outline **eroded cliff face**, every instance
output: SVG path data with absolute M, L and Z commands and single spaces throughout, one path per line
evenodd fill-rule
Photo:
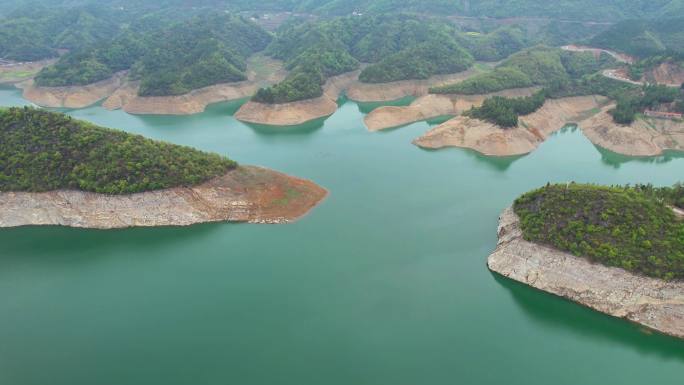
M 243 166 L 195 187 L 183 187 L 126 195 L 108 195 L 68 190 L 39 193 L 21 192 L 0 192 L 0 227 L 11 227 L 31 225 L 57 225 L 73 227 L 105 229 L 132 227 L 173 226 L 185 226 L 198 223 L 228 221 L 233 222 L 268 223 L 286 223 L 303 216 L 327 195 L 327 191 L 310 181 L 293 177 L 263 168 L 251 166 Z
M 684 339 L 684 281 L 669 282 L 633 274 L 625 270 L 592 263 L 588 260 L 548 247 L 523 240 L 519 219 L 512 208 L 508 208 L 500 215 L 498 231 L 499 240 L 496 250 L 488 257 L 487 264 L 489 269 L 501 275 L 544 291 L 570 300 L 606 314 L 628 320 L 665 334 Z

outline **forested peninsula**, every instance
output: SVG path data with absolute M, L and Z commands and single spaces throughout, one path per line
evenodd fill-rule
M 184 225 L 213 221 L 240 221 L 278 223 L 290 221 L 306 213 L 327 194 L 325 190 L 310 182 L 265 169 L 239 165 L 230 159 L 190 148 L 152 140 L 119 131 L 98 127 L 62 114 L 24 107 L 7 109 L 0 112 L 0 206 L 0 227 L 28 225 L 61 225 L 81 227 L 110 228 L 136 226 Z
M 684 226 L 681 209 L 684 205 L 684 187 L 657 188 L 649 185 L 607 187 L 569 183 L 560 185 L 549 185 L 525 194 L 518 198 L 511 209 L 507 209 L 500 218 L 499 243 L 496 250 L 488 259 L 488 266 L 493 271 L 531 286 L 566 298 L 607 314 L 627 319 L 663 333 L 684 339 Z

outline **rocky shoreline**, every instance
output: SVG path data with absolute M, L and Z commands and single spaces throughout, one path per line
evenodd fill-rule
M 572 301 L 603 313 L 630 321 L 661 333 L 684 339 L 684 282 L 680 281 L 670 282 L 633 274 L 623 269 L 595 264 L 587 260 L 552 248 L 529 242 L 523 239 L 518 217 L 510 206 L 501 215 L 499 219 L 497 249 L 488 257 L 487 264 L 490 270 L 508 278 Z
M 291 222 L 305 215 L 326 197 L 329 192 L 312 182 L 256 166 L 241 166 L 225 175 L 193 187 L 180 187 L 127 195 L 107 195 L 81 191 L 65 190 L 39 193 L 23 192 L 0 192 L 0 228 L 35 225 L 56 225 L 83 228 L 108 229 L 135 227 L 170 226 L 186 226 L 199 223 L 216 222 L 239 222 L 276 224 Z

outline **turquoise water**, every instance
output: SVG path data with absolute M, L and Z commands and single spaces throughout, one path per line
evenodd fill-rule
M 496 244 L 497 215 L 521 193 L 549 182 L 574 181 L 613 184 L 648 182 L 666 186 L 682 178 L 683 156 L 673 153 L 663 157 L 638 159 L 623 157 L 596 148 L 577 129 L 566 128 L 528 156 L 500 159 L 483 157 L 467 150 L 424 151 L 409 143 L 430 127 L 424 122 L 381 133 L 370 133 L 363 127 L 363 112 L 357 104 L 346 101 L 332 117 L 300 127 L 280 128 L 244 125 L 229 116 L 236 104 L 216 104 L 202 114 L 184 117 L 134 116 L 93 107 L 68 113 L 95 123 L 228 155 L 242 163 L 262 165 L 312 180 L 329 189 L 332 195 L 303 220 L 287 225 L 208 224 L 191 227 L 100 231 L 49 227 L 0 230 L 0 385 L 241 384 L 345 385 L 520 384 L 588 385 L 597 384 L 681 384 L 684 371 L 684 342 L 644 332 L 637 327 L 493 275 L 486 269 L 485 260 Z M 14 90 L 0 90 L 0 105 L 25 103 Z

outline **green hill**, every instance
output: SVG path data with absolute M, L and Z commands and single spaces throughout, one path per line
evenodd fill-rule
M 554 48 L 542 46 L 538 46 L 514 54 L 496 67 L 493 71 L 481 74 L 458 83 L 432 88 L 431 93 L 458 94 L 484 94 L 508 89 L 535 86 L 543 86 L 556 90 L 567 87 L 571 81 L 596 72 L 605 67 L 612 65 L 615 61 L 608 55 L 602 55 L 597 59 L 590 53 L 573 53 Z
M 281 103 L 317 97 L 323 93 L 322 86 L 328 77 L 357 69 L 360 62 L 373 63 L 362 71 L 360 79 L 365 82 L 373 83 L 412 79 L 424 79 L 432 75 L 457 72 L 467 69 L 473 62 L 473 57 L 456 42 L 456 28 L 448 22 L 405 15 L 385 16 L 353 16 L 293 25 L 284 28 L 266 50 L 269 55 L 285 61 L 287 66 L 292 72 L 281 84 L 259 91 L 254 100 L 268 103 Z
M 676 220 L 674 213 L 667 205 L 676 203 L 684 207 L 684 188 L 680 185 L 671 188 L 655 189 L 650 186 L 626 187 L 603 187 L 588 185 L 570 184 L 566 185 L 550 185 L 523 195 L 515 201 L 514 210 L 521 220 L 523 235 L 526 240 L 550 246 L 610 266 L 615 266 L 654 277 L 669 279 L 684 279 L 684 222 Z
M 54 65 L 44 69 L 36 78 L 37 85 L 44 86 L 86 85 L 111 77 L 116 72 L 131 69 L 131 78 L 141 80 L 140 96 L 180 95 L 195 89 L 219 83 L 245 80 L 246 58 L 256 52 L 264 49 L 270 40 L 270 35 L 256 25 L 239 17 L 227 15 L 205 15 L 165 25 L 158 28 L 154 20 L 140 19 L 136 27 L 125 31 L 109 42 L 74 51 L 65 55 Z
M 618 23 L 609 29 L 591 39 L 590 44 L 597 47 L 609 49 L 643 58 L 668 53 L 684 56 L 684 6 L 679 14 L 683 17 L 673 18 L 665 18 L 654 20 L 629 20 Z
M 73 189 L 112 194 L 125 194 L 181 186 L 196 185 L 223 174 L 237 166 L 235 162 L 215 154 L 206 153 L 187 147 L 155 141 L 119 131 L 98 127 L 62 114 L 29 108 L 10 108 L 0 112 L 0 191 L 48 191 L 60 189 Z

